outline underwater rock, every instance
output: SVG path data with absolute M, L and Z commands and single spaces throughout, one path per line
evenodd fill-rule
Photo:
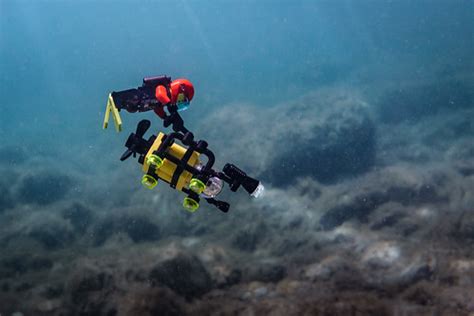
M 366 282 L 375 288 L 381 289 L 387 291 L 393 291 L 397 292 L 424 280 L 430 280 L 435 271 L 436 263 L 433 258 L 423 258 L 419 257 L 411 258 L 401 258 L 397 263 L 394 259 L 397 255 L 390 254 L 391 250 L 386 250 L 384 255 L 386 258 L 379 257 L 376 265 L 374 265 L 374 261 L 367 261 L 364 273 Z
M 280 264 L 274 263 L 265 263 L 263 264 L 257 264 L 252 266 L 248 268 L 247 274 L 247 278 L 252 281 L 269 282 L 275 283 L 280 281 L 286 277 L 287 273 L 286 267 Z
M 369 292 L 348 292 L 346 293 L 341 293 L 332 297 L 325 298 L 312 301 L 311 304 L 304 304 L 300 314 L 309 315 L 340 316 L 352 315 L 383 316 L 389 316 L 394 315 L 392 306 L 386 302 L 378 298 L 376 294 Z M 407 313 L 401 315 L 422 315 L 417 313 L 412 314 Z
M 159 240 L 160 236 L 160 231 L 159 227 L 154 224 L 150 222 L 150 220 L 144 217 L 138 217 L 138 216 L 129 219 L 123 223 L 123 229 L 129 236 L 134 242 L 138 243 L 139 242 Z
M 106 218 L 94 226 L 92 230 L 92 234 L 94 241 L 94 245 L 96 246 L 100 246 L 104 244 L 107 239 L 117 232 L 115 220 L 111 218 Z
M 282 240 L 279 240 L 272 243 L 273 250 L 272 248 L 271 253 L 273 256 L 283 257 L 292 253 L 299 252 L 303 246 L 307 245 L 308 244 L 308 240 L 301 236 L 299 236 L 295 238 L 282 238 Z
M 266 225 L 262 223 L 252 223 L 247 225 L 246 225 L 240 229 L 235 231 L 231 238 L 231 245 L 236 248 L 242 251 L 249 252 L 253 252 L 256 248 L 259 242 L 266 231 Z
M 380 230 L 386 227 L 391 227 L 395 225 L 401 221 L 406 215 L 401 212 L 397 211 L 391 211 L 393 212 L 388 211 L 383 213 L 379 217 L 374 219 L 371 224 L 370 229 L 375 230 L 375 231 Z
M 202 248 L 200 246 L 197 256 L 205 266 L 211 277 L 215 287 L 221 289 L 230 287 L 240 282 L 242 278 L 242 273 L 241 268 L 235 265 L 235 260 L 223 246 L 209 244 Z M 187 251 L 191 251 L 191 247 L 199 242 L 196 238 L 184 240 L 186 241 L 182 243 L 190 245 Z
M 441 279 L 449 285 L 452 286 L 474 286 L 474 260 L 466 259 L 456 259 L 454 260 L 450 260 L 446 269 L 441 273 L 442 275 Z
M 376 188 L 372 192 L 355 194 L 347 201 L 328 210 L 321 218 L 319 222 L 320 227 L 324 230 L 331 230 L 349 220 L 356 219 L 362 222 L 367 222 L 370 214 L 379 207 L 389 202 L 399 203 L 404 206 L 412 206 L 421 205 L 425 203 L 439 203 L 449 201 L 446 196 L 439 194 L 435 185 L 425 184 L 420 185 L 406 186 L 397 185 L 386 189 Z M 404 217 L 393 213 L 391 218 L 387 217 L 384 222 L 377 222 L 372 225 L 376 230 L 388 225 L 392 225 Z
M 47 299 L 54 299 L 58 298 L 62 295 L 64 294 L 64 286 L 61 284 L 46 284 L 48 285 L 43 285 L 39 290 L 39 295 Z
M 368 215 L 381 205 L 389 201 L 389 195 L 385 194 L 382 192 L 371 192 L 373 193 L 356 196 L 351 202 L 336 206 L 325 213 L 321 218 L 319 223 L 323 230 L 330 230 L 340 225 L 346 221 L 354 218 L 365 221 Z
M 331 183 L 344 178 L 364 173 L 372 167 L 376 153 L 376 127 L 370 115 L 367 104 L 352 92 L 337 88 L 333 89 L 324 89 L 279 106 L 269 108 L 246 106 L 240 106 L 237 113 L 234 106 L 224 107 L 212 114 L 208 119 L 210 124 L 216 121 L 224 122 L 226 129 L 207 130 L 198 133 L 206 136 L 215 146 L 219 146 L 224 138 L 227 150 L 223 154 L 225 160 L 235 160 L 238 156 L 238 166 L 250 174 L 266 182 L 270 182 L 273 186 L 286 187 L 293 184 L 302 177 L 310 177 L 324 183 Z M 235 136 L 235 131 L 239 132 L 239 137 Z M 260 148 L 253 151 L 249 148 Z
M 273 129 L 278 128 L 278 122 L 293 121 L 299 128 L 279 134 L 280 138 L 275 141 L 284 145 L 280 150 L 275 152 L 269 165 L 262 176 L 276 186 L 285 186 L 300 177 L 311 177 L 323 183 L 331 183 L 346 177 L 360 174 L 369 170 L 373 164 L 375 159 L 376 128 L 364 104 L 350 95 L 341 94 L 337 96 L 327 96 L 323 101 L 310 98 L 303 101 L 308 103 L 305 107 L 293 104 L 281 109 L 282 113 L 275 120 Z M 298 106 L 298 111 L 293 110 Z
M 35 271 L 38 270 L 42 270 L 49 269 L 53 267 L 53 261 L 48 258 L 44 257 L 33 257 L 29 260 L 28 265 L 29 270 Z
M 36 305 L 37 310 L 43 313 L 51 313 L 61 307 L 62 302 L 58 299 L 53 299 L 51 300 L 46 300 L 42 301 L 37 304 Z
M 28 203 L 34 203 L 40 205 L 48 205 L 64 198 L 69 191 L 73 181 L 69 176 L 62 174 L 58 174 L 55 172 L 48 172 L 44 171 L 39 173 L 26 176 L 22 181 L 17 192 L 17 197 L 20 201 Z
M 44 225 L 40 227 L 34 227 L 28 234 L 29 237 L 36 240 L 44 246 L 48 250 L 56 250 L 64 247 L 70 244 L 74 241 L 75 237 L 73 232 L 68 229 L 67 227 L 51 224 L 49 225 Z
M 272 172 L 265 173 L 263 177 L 269 180 L 273 185 L 278 186 L 298 177 L 311 176 L 323 183 L 331 183 L 348 176 L 356 175 L 368 170 L 372 166 L 375 154 L 373 136 L 375 128 L 367 123 L 365 127 L 354 127 L 354 131 L 346 131 L 342 132 L 334 139 L 328 139 L 322 144 L 318 136 L 306 141 L 293 141 L 294 148 L 292 152 L 276 156 L 272 164 L 269 168 Z M 308 149 L 306 150 L 295 150 L 299 147 Z M 320 133 L 325 134 L 332 132 L 327 131 Z
M 89 293 L 103 290 L 106 286 L 112 282 L 112 276 L 107 274 L 104 272 L 99 272 L 95 273 L 91 272 L 87 273 L 78 279 L 76 283 L 73 284 L 71 294 L 74 302 L 81 302 L 85 296 Z
M 93 214 L 91 210 L 78 203 L 74 203 L 74 204 L 67 208 L 62 211 L 63 218 L 69 220 L 71 224 L 76 232 L 81 234 L 85 232 L 91 223 Z
M 20 284 L 15 287 L 15 291 L 18 292 L 22 292 L 32 289 L 34 285 L 32 283 L 26 282 L 21 282 Z
M 438 300 L 440 304 L 450 308 L 451 313 L 446 313 L 446 315 L 472 315 L 474 312 L 474 302 L 472 298 L 473 296 L 474 287 L 451 286 L 442 289 L 442 295 L 440 295 Z
M 425 306 L 429 305 L 433 305 L 435 301 L 435 294 L 433 293 L 433 289 L 432 289 L 426 284 L 419 284 L 421 285 L 416 285 L 410 288 L 403 294 L 403 298 L 408 301 L 416 304 Z
M 45 257 L 41 257 L 26 255 L 18 255 L 2 260 L 0 263 L 0 278 L 12 277 L 12 276 L 25 273 L 31 271 L 38 271 L 42 270 L 49 269 L 53 266 L 53 262 L 49 259 Z
M 238 269 L 232 269 L 231 271 L 224 276 L 223 280 L 216 280 L 216 287 L 220 289 L 222 289 L 230 287 L 237 284 L 241 281 L 242 277 L 242 271 Z
M 107 311 L 114 310 L 111 306 L 110 297 L 113 294 L 114 280 L 112 276 L 106 272 L 100 271 L 96 268 L 80 268 L 75 271 L 68 283 L 66 290 L 69 294 L 72 306 L 70 314 L 85 315 L 106 315 Z
M 195 298 L 199 297 L 208 292 L 214 287 L 209 273 L 199 259 L 193 256 L 182 254 L 177 254 L 175 257 L 164 261 L 156 265 L 151 271 L 149 275 L 149 279 L 154 286 L 166 286 L 178 294 L 189 300 Z
M 471 243 L 474 238 L 474 213 L 470 210 L 467 209 L 459 213 L 458 218 L 453 226 L 451 230 L 451 235 L 459 241 L 463 243 L 467 242 Z
M 120 300 L 118 309 L 119 309 L 121 315 L 129 315 L 152 316 L 158 315 L 169 316 L 179 316 L 186 315 L 183 309 L 185 303 L 182 298 L 179 297 L 169 290 L 164 288 L 158 288 L 150 288 L 128 292 L 124 299 Z
M 470 176 L 474 175 L 474 161 L 459 161 L 461 162 L 457 162 L 455 165 L 456 170 L 461 174 L 466 177 L 470 177 Z
M 337 291 L 370 291 L 375 288 L 365 279 L 363 274 L 358 267 L 354 266 L 350 264 L 341 265 L 340 269 L 335 272 L 333 276 L 330 280 L 334 285 Z
M 312 281 L 326 281 L 330 279 L 337 271 L 341 271 L 348 268 L 348 263 L 344 259 L 339 256 L 331 256 L 323 259 L 322 261 L 314 263 L 304 268 L 302 272 L 304 278 L 308 279 Z
M 387 242 L 377 242 L 366 249 L 363 255 L 362 260 L 363 263 L 374 269 L 381 268 L 390 268 L 395 262 L 399 260 L 401 255 L 401 251 L 400 247 L 396 244 L 392 242 Z
M 136 215 L 138 216 L 125 216 L 111 217 L 107 218 L 98 224 L 93 228 L 94 243 L 97 247 L 101 245 L 110 237 L 119 232 L 125 232 L 135 243 L 158 240 L 161 236 L 160 228 L 145 217 Z
M 446 202 L 448 198 L 444 196 L 439 194 L 437 190 L 437 186 L 432 184 L 426 183 L 413 188 L 409 187 L 395 186 L 389 188 L 386 192 L 387 196 L 389 197 L 390 201 L 398 202 L 405 206 L 410 205 L 419 205 L 425 203 L 435 203 Z
M 232 246 L 240 250 L 249 252 L 253 252 L 256 248 L 258 240 L 258 234 L 255 232 L 244 231 L 240 231 L 236 233 L 231 242 Z

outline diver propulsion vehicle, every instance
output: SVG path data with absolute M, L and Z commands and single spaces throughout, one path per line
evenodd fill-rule
M 195 141 L 192 132 L 182 133 L 174 132 L 167 135 L 161 132 L 157 135 L 153 135 L 147 139 L 143 138 L 151 124 L 149 120 L 143 120 L 138 123 L 135 133 L 131 133 L 125 144 L 126 150 L 119 160 L 123 161 L 138 154 L 138 162 L 143 165 L 143 171 L 142 184 L 149 189 L 153 189 L 159 181 L 167 182 L 172 188 L 183 192 L 187 195 L 183 201 L 183 207 L 192 213 L 198 209 L 201 197 L 223 212 L 228 212 L 230 204 L 215 198 L 222 190 L 224 183 L 228 184 L 232 193 L 243 187 L 252 197 L 259 197 L 263 192 L 264 188 L 260 181 L 250 177 L 243 171 L 234 165 L 229 163 L 225 165 L 222 171 L 213 170 L 215 159 L 213 152 L 208 149 L 208 143 L 203 140 Z M 206 164 L 201 161 L 202 156 L 207 158 Z

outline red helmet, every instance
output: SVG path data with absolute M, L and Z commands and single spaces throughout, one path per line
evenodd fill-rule
M 188 102 L 191 101 L 194 95 L 194 88 L 192 84 L 189 80 L 185 79 L 177 79 L 172 81 L 170 86 L 171 94 L 171 101 L 172 103 L 176 103 L 178 101 L 184 101 Z

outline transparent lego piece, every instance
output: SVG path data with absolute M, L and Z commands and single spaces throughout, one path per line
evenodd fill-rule
M 256 189 L 251 194 L 251 196 L 255 198 L 259 198 L 263 196 L 264 194 L 265 189 L 262 183 L 260 182 Z
M 207 181 L 205 190 L 202 193 L 203 196 L 207 198 L 213 198 L 218 195 L 221 191 L 223 187 L 223 182 L 220 178 L 216 177 L 212 177 Z

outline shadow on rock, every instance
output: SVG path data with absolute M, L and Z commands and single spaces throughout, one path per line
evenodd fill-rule
M 160 263 L 152 269 L 149 275 L 150 280 L 154 286 L 167 286 L 176 293 L 184 297 L 188 300 L 199 297 L 213 289 L 214 285 L 209 273 L 201 262 L 197 257 L 181 254 L 179 254 L 173 258 Z
M 256 248 L 259 238 L 259 236 L 257 232 L 247 231 L 238 231 L 232 239 L 232 246 L 240 250 L 244 251 L 253 252 Z
M 397 202 L 405 206 L 411 205 L 414 206 L 425 203 L 446 202 L 447 198 L 438 194 L 435 186 L 431 185 L 422 185 L 418 187 L 400 186 L 396 186 L 383 190 L 378 190 L 368 193 L 357 195 L 349 202 L 333 207 L 322 216 L 319 223 L 323 230 L 330 230 L 340 225 L 349 220 L 354 219 L 364 222 L 366 222 L 369 215 L 380 206 L 389 202 Z M 390 220 L 395 222 L 399 219 L 395 217 Z
M 111 275 L 104 272 L 97 271 L 92 269 L 83 269 L 76 272 L 69 283 L 68 289 L 66 290 L 70 291 L 71 305 L 70 309 L 73 315 L 116 315 L 116 309 L 111 300 L 114 293 L 114 281 Z
M 91 223 L 93 215 L 92 211 L 81 204 L 75 203 L 62 211 L 62 215 L 64 219 L 69 220 L 71 224 L 75 231 L 81 234 L 85 232 Z
M 23 180 L 18 189 L 17 194 L 19 200 L 28 203 L 34 203 L 40 205 L 48 205 L 64 198 L 69 191 L 73 181 L 69 176 L 62 174 L 58 174 L 55 172 L 48 172 L 44 171 L 39 173 L 26 176 Z
M 270 264 L 269 262 L 264 264 L 257 264 L 248 268 L 248 270 L 246 271 L 248 279 L 253 281 L 268 282 L 276 283 L 280 281 L 285 278 L 287 274 L 287 270 L 283 265 L 275 263 Z
M 143 216 L 120 216 L 118 217 L 113 217 L 107 218 L 93 228 L 94 242 L 96 246 L 102 245 L 108 238 L 117 233 L 122 232 L 127 234 L 135 243 L 158 240 L 161 236 L 160 229 L 157 225 L 153 224 L 149 219 Z
M 28 233 L 28 237 L 37 240 L 41 244 L 48 250 L 55 250 L 63 248 L 72 243 L 75 239 L 74 233 L 70 229 L 65 226 L 64 227 L 52 224 L 48 224 L 40 227 L 35 227 Z
M 5 259 L 0 262 L 0 278 L 8 278 L 16 275 L 23 274 L 29 272 L 39 271 L 49 269 L 53 266 L 53 261 L 45 257 L 33 257 L 29 255 L 19 255 Z

